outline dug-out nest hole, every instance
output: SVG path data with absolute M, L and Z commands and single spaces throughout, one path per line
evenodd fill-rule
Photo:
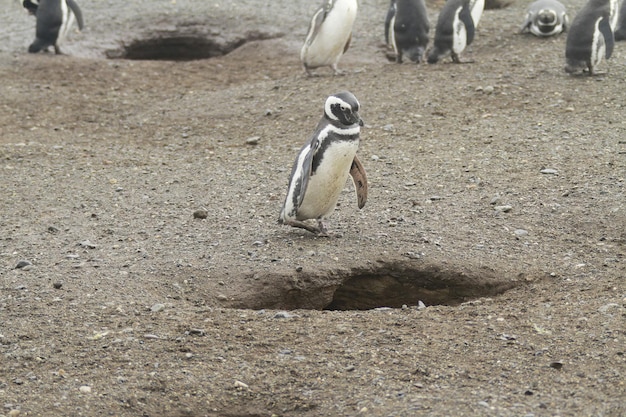
M 230 36 L 226 37 L 219 35 L 215 36 L 194 30 L 177 30 L 175 31 L 158 31 L 127 42 L 123 41 L 120 49 L 107 51 L 106 56 L 111 59 L 146 60 L 187 61 L 207 59 L 226 55 L 248 42 L 273 39 L 283 35 L 279 33 L 268 33 L 256 31 L 250 31 L 243 35 Z
M 255 277 L 261 288 L 254 288 L 251 295 L 235 302 L 235 306 L 241 308 L 250 308 L 340 310 L 365 310 L 383 307 L 399 308 L 404 305 L 415 306 L 421 301 L 426 305 L 456 305 L 469 300 L 501 294 L 525 281 L 523 273 L 512 273 L 483 266 L 473 267 L 469 265 L 457 266 L 445 264 L 429 264 L 399 260 L 374 262 L 369 266 L 323 272 L 302 270 L 289 275 Z

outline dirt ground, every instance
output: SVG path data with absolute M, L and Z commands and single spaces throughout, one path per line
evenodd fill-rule
M 348 74 L 336 77 L 321 68 L 319 77 L 305 78 L 297 56 L 316 2 L 288 0 L 273 2 L 80 0 L 88 28 L 70 36 L 62 48 L 67 55 L 25 53 L 34 36 L 34 21 L 14 1 L 2 0 L 0 34 L 0 416 L 575 416 L 626 416 L 626 195 L 626 44 L 618 44 L 601 77 L 569 76 L 563 72 L 565 35 L 545 40 L 517 34 L 527 4 L 518 0 L 506 9 L 485 11 L 475 41 L 463 56 L 472 64 L 398 65 L 386 61 L 382 47 L 386 0 L 361 0 L 352 47 L 339 64 Z M 359 154 L 368 173 L 370 189 L 368 204 L 358 211 L 353 186 L 348 183 L 329 225 L 338 236 L 323 238 L 276 224 L 295 154 L 314 129 L 329 93 L 350 89 L 360 100 L 365 123 Z M 164 38 L 180 32 L 200 34 L 230 45 L 248 37 L 272 38 L 248 42 L 224 57 L 183 62 L 109 59 L 137 39 Z M 573 18 L 583 1 L 566 3 Z M 433 29 L 438 9 L 428 5 Z

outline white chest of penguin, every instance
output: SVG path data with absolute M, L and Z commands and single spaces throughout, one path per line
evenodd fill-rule
M 315 218 L 321 213 L 329 213 L 333 210 L 346 183 L 351 165 L 357 152 L 359 144 L 358 140 L 342 140 L 331 143 L 325 150 L 319 165 L 309 179 L 306 194 L 303 202 L 301 206 L 299 215 L 303 217 Z
M 309 47 L 309 55 L 311 58 L 310 66 L 323 65 L 341 55 L 351 34 L 354 21 L 356 17 L 358 5 L 356 0 L 336 0 L 331 11 L 323 22 L 315 39 Z

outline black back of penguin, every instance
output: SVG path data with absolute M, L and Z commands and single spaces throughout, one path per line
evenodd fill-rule
M 590 62 L 592 56 L 592 52 L 596 23 L 600 17 L 602 19 L 599 24 L 599 29 L 605 40 L 606 46 L 606 58 L 610 57 L 613 47 L 613 35 L 609 25 L 610 5 L 610 0 L 589 0 L 577 14 L 569 30 L 566 42 L 566 58 L 567 64 L 572 70 L 576 65 L 581 66 L 583 62 Z
M 41 0 L 36 10 L 36 38 L 29 48 L 29 52 L 35 53 L 54 45 L 56 44 L 60 29 L 63 23 L 63 11 L 61 6 L 61 2 L 66 0 Z
M 626 40 L 626 0 L 622 0 L 622 2 L 619 11 L 619 15 L 618 19 L 617 26 L 614 33 L 615 41 L 621 41 Z
M 393 36 L 398 55 L 398 61 L 401 62 L 403 54 L 406 53 L 411 61 L 420 63 L 429 41 L 428 35 L 430 27 L 427 10 L 424 0 L 392 0 L 392 8 L 395 2 L 395 12 L 394 19 L 388 19 L 387 23 L 388 27 L 393 22 L 393 27 L 389 27 L 388 31 L 394 31 Z
M 441 57 L 453 49 L 455 32 L 454 23 L 456 14 L 458 9 L 462 8 L 459 17 L 465 26 L 467 36 L 466 43 L 468 46 L 473 41 L 475 29 L 470 12 L 470 0 L 447 0 L 440 12 L 437 22 L 433 47 L 430 52 L 428 58 L 428 63 L 435 63 Z

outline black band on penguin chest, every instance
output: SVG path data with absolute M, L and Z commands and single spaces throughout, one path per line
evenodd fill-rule
M 323 140 L 320 145 L 318 149 L 313 156 L 311 170 L 311 175 L 315 175 L 316 172 L 322 161 L 329 150 L 329 147 L 338 143 L 343 142 L 350 142 L 359 140 L 359 134 L 355 134 L 351 135 L 332 135 L 332 137 L 328 137 Z

